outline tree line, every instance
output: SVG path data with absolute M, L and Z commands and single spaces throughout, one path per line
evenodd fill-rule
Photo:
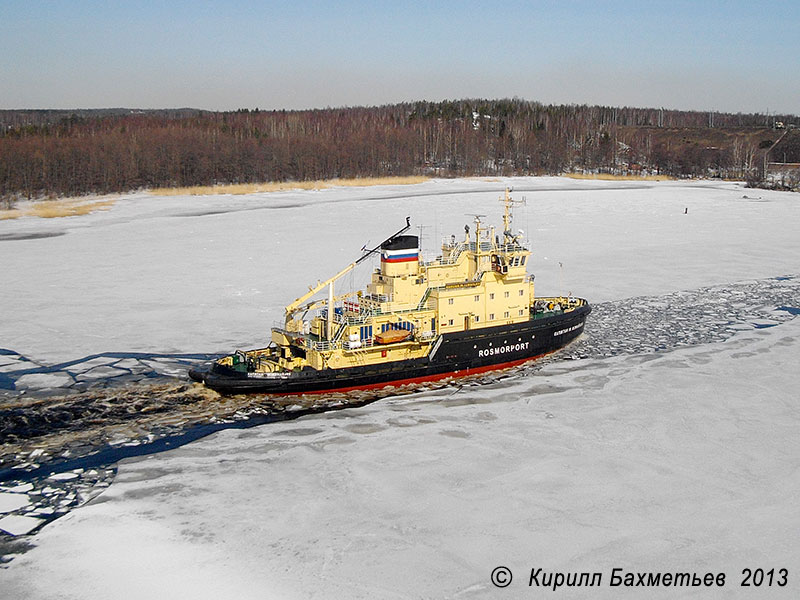
M 354 107 L 299 111 L 243 109 L 226 113 L 186 109 L 143 111 L 115 109 L 71 111 L 0 111 L 0 195 L 3 199 L 119 192 L 142 188 L 425 174 L 440 176 L 555 174 L 573 171 L 664 174 L 674 176 L 758 177 L 766 151 L 782 133 L 772 128 L 772 122 L 794 123 L 797 117 L 574 105 L 551 105 L 514 99 L 402 103 L 376 107 Z

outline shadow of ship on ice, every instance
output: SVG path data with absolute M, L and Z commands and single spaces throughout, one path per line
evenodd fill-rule
M 13 350 L 0 348 L 0 357 L 2 369 L 0 373 L 0 390 L 17 391 L 57 388 L 59 393 L 85 390 L 93 386 L 102 386 L 114 383 L 129 383 L 165 377 L 174 377 L 183 378 L 188 368 L 197 366 L 219 356 L 215 354 L 184 353 L 166 354 L 131 352 L 107 352 L 94 354 L 53 365 L 43 365 Z

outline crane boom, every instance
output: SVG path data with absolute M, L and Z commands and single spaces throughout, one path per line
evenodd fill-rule
M 406 225 L 398 231 L 372 249 L 366 251 L 365 254 L 328 279 L 311 288 L 308 292 L 285 307 L 285 320 L 287 328 L 294 315 L 302 309 L 304 303 L 327 286 L 332 285 L 335 281 L 351 271 L 360 263 L 368 257 L 379 250 L 383 244 L 402 234 L 410 228 L 410 217 L 406 217 Z
M 333 276 L 323 282 L 319 283 L 308 292 L 285 307 L 285 311 L 287 319 L 299 310 L 303 304 L 305 302 L 324 288 L 352 270 L 359 263 L 357 261 L 350 264 Z

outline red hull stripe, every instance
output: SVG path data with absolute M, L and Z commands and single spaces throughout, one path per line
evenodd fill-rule
M 407 384 L 429 382 L 436 381 L 450 377 L 466 377 L 472 375 L 494 371 L 507 369 L 542 357 L 550 353 L 542 353 L 544 354 L 508 362 L 456 371 L 437 374 L 366 385 L 362 386 L 340 387 L 321 390 L 317 390 L 301 392 L 294 392 L 276 395 L 304 395 L 319 394 L 335 392 L 345 392 L 359 390 L 379 389 L 389 386 L 398 386 Z

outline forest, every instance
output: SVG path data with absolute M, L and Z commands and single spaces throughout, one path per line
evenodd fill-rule
M 128 191 L 145 188 L 406 175 L 430 175 L 438 177 L 582 173 L 655 174 L 677 177 L 714 177 L 763 180 L 765 165 L 779 154 L 773 144 L 790 132 L 779 155 L 782 162 L 800 162 L 800 145 L 794 132 L 775 125 L 792 128 L 800 119 L 791 115 L 738 114 L 578 105 L 547 105 L 518 99 L 412 102 L 374 107 L 352 107 L 294 111 L 246 109 L 221 113 L 191 109 L 159 110 L 104 109 L 100 110 L 0 110 L 0 197 L 8 206 L 16 200 Z

